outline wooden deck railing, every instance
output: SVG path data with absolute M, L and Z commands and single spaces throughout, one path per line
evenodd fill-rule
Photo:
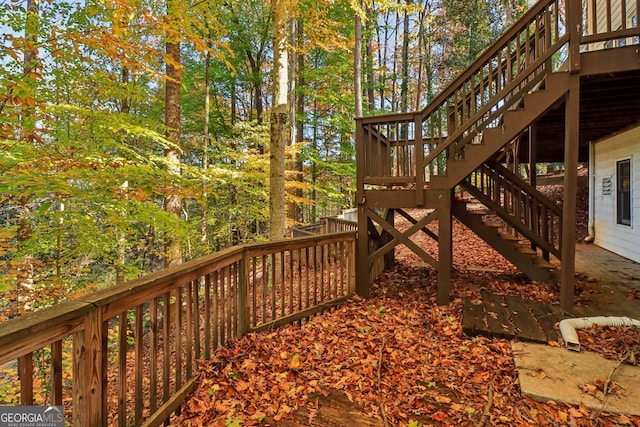
M 639 44 L 640 31 L 638 23 L 638 18 L 640 18 L 640 0 L 583 0 L 583 29 L 582 45 L 589 45 L 589 50 L 614 47 L 614 44 L 608 45 L 597 42 L 619 41 L 618 45 L 635 44 Z
M 357 231 L 357 227 L 358 225 L 356 221 L 352 221 L 339 218 L 335 217 L 326 217 L 322 219 L 323 231 L 326 233 L 347 232 L 350 231 Z
M 184 398 L 196 385 L 198 360 L 210 358 L 216 348 L 251 331 L 259 331 L 307 318 L 350 297 L 355 290 L 355 232 L 293 239 L 280 242 L 239 246 L 117 286 L 0 324 L 0 394 L 4 404 L 65 405 L 68 422 L 78 426 L 114 425 L 160 425 L 179 408 Z
M 465 71 L 420 111 L 357 118 L 356 144 L 359 192 L 367 186 L 376 186 L 380 189 L 401 185 L 421 189 L 431 176 L 447 175 L 448 160 L 463 154 L 465 145 L 481 142 L 483 129 L 499 125 L 503 112 L 512 107 L 549 73 L 562 69 L 572 72 L 580 70 L 580 54 L 582 50 L 607 48 L 607 41 L 618 40 L 620 44 L 639 43 L 640 30 L 638 24 L 639 0 L 586 0 L 582 2 L 551 0 L 540 0 L 490 47 Z M 421 205 L 423 191 L 416 191 L 417 204 Z
M 562 208 L 556 205 L 533 187 L 500 164 L 492 161 L 482 165 L 477 169 L 462 182 L 462 187 L 488 208 L 494 211 L 516 232 L 527 238 L 533 246 L 541 248 L 547 261 L 549 252 L 559 259 L 561 258 L 562 214 Z

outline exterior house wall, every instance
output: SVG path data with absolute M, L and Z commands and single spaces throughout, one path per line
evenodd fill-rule
M 640 262 L 640 126 L 595 143 L 595 165 L 594 206 L 595 244 L 634 261 Z M 616 208 L 617 172 L 616 168 L 617 162 L 626 159 L 631 159 L 631 225 L 622 225 L 617 223 Z M 607 195 L 606 180 L 610 180 L 610 191 Z

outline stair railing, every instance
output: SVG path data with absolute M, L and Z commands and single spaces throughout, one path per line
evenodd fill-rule
M 513 106 L 549 73 L 561 69 L 570 72 L 580 70 L 580 51 L 640 44 L 640 0 L 620 0 L 616 2 L 597 0 L 570 1 L 564 0 L 541 0 L 490 47 L 467 69 L 421 111 L 358 118 L 356 132 L 359 190 L 363 191 L 365 184 L 390 187 L 397 185 L 421 187 L 433 176 L 447 175 L 448 160 L 464 155 L 464 148 L 467 144 L 480 142 L 485 128 L 499 125 L 502 113 Z M 421 198 L 423 192 L 416 192 L 416 197 Z
M 557 1 L 546 0 L 537 3 L 513 26 L 483 54 L 457 79 L 422 111 L 422 120 L 424 135 L 430 139 L 442 141 L 436 148 L 425 157 L 422 165 L 426 168 L 442 155 L 450 159 L 464 149 L 465 145 L 478 140 L 485 128 L 498 125 L 502 113 L 520 100 L 539 81 L 547 74 L 553 71 L 554 60 L 558 60 L 562 49 L 571 40 L 564 24 L 569 16 L 567 9 L 568 2 L 564 5 Z M 574 42 L 579 45 L 580 40 Z
M 529 240 L 534 248 L 539 247 L 547 261 L 549 252 L 559 259 L 561 258 L 562 216 L 562 208 L 551 201 L 536 189 L 525 181 L 496 161 L 487 161 L 461 182 L 461 186 L 488 208 L 493 211 L 517 232 L 521 234 Z
M 582 9 L 568 10 L 572 2 L 562 2 L 558 0 L 542 0 L 535 5 L 488 49 L 464 72 L 421 111 L 357 118 L 357 132 L 358 180 L 363 189 L 365 185 L 413 185 L 420 189 L 431 176 L 447 174 L 448 161 L 462 153 L 466 144 L 480 142 L 484 128 L 498 125 L 503 112 L 514 105 L 540 81 L 560 64 L 571 49 L 570 43 L 580 47 L 580 32 L 568 31 L 575 19 L 577 28 L 581 26 Z M 417 190 L 416 197 L 421 198 L 423 193 Z

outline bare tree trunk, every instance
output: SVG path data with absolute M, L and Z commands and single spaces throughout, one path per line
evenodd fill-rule
M 398 53 L 400 50 L 398 47 L 398 32 L 396 29 L 394 32 L 394 44 L 393 61 L 392 72 L 391 103 L 391 111 L 397 111 L 398 106 L 397 97 L 397 89 L 396 91 L 397 81 Z M 399 18 L 399 14 L 396 8 L 395 17 L 395 22 L 398 22 Z
M 120 111 L 125 114 L 130 114 L 131 104 L 129 98 L 126 93 L 126 90 L 129 83 L 129 74 L 130 74 L 128 66 L 123 66 L 122 71 L 121 77 L 121 81 L 123 85 L 123 89 L 125 89 L 125 95 L 122 96 L 121 101 Z
M 38 63 L 37 38 L 39 26 L 39 0 L 28 0 L 25 27 L 25 45 L 23 53 L 23 65 L 24 79 L 27 86 L 32 91 L 31 95 L 35 97 L 36 81 L 31 75 Z M 16 284 L 16 292 L 19 301 L 24 304 L 25 309 L 32 309 L 32 296 L 34 281 L 34 268 L 33 257 L 27 253 L 18 264 L 18 272 Z M 17 233 L 17 239 L 18 247 L 22 247 L 33 234 L 32 212 L 29 196 L 18 196 L 18 203 L 20 210 Z M 35 108 L 24 105 L 22 110 L 21 137 L 27 140 L 32 140 L 35 126 Z
M 207 52 L 205 60 L 205 79 L 204 83 L 205 87 L 204 98 L 203 136 L 203 147 L 202 168 L 205 173 L 202 184 L 202 207 L 201 230 L 200 242 L 206 249 L 208 246 L 208 228 L 207 224 L 208 206 L 208 195 L 207 190 L 208 184 L 206 176 L 206 171 L 208 167 L 208 153 L 210 141 L 209 128 L 210 102 L 210 76 L 211 54 Z
M 230 94 L 231 92 L 231 126 L 234 126 L 236 122 L 237 118 L 237 104 L 236 83 L 236 79 L 237 78 L 233 77 L 231 83 Z
M 287 105 L 289 122 L 288 121 L 289 131 L 288 145 L 294 146 L 297 139 L 296 135 L 297 131 L 296 120 L 296 96 L 297 74 L 296 66 L 297 62 L 297 20 L 291 19 L 289 22 L 289 44 L 291 47 L 291 51 L 288 57 L 289 62 L 288 67 L 288 93 L 289 97 Z M 287 202 L 287 216 L 294 226 L 298 222 L 296 215 L 296 202 L 292 196 Z M 289 167 L 289 171 L 295 171 L 297 156 L 295 150 L 291 150 L 290 156 Z M 290 194 L 296 195 L 296 188 L 288 190 Z
M 423 79 L 424 57 L 423 58 L 425 36 L 424 38 L 425 25 L 424 25 L 430 3 L 430 0 L 425 0 L 423 8 L 420 14 L 419 20 L 418 41 L 418 52 L 419 60 L 417 72 L 418 72 L 416 84 L 415 110 L 419 110 L 422 106 L 422 91 Z
M 35 97 L 36 83 L 35 78 L 31 75 L 38 65 L 37 37 L 39 28 L 39 0 L 27 0 L 27 10 L 25 26 L 25 45 L 23 53 L 23 66 L 24 80 L 27 87 L 31 92 L 29 95 Z M 29 140 L 33 139 L 33 133 L 35 126 L 35 108 L 24 105 L 22 112 L 22 137 Z
M 256 121 L 260 126 L 263 122 L 263 115 L 264 117 L 263 109 L 263 94 L 261 78 L 261 72 L 257 65 L 253 71 L 254 79 L 254 105 L 256 112 Z
M 317 191 L 316 186 L 317 182 L 318 174 L 317 162 L 313 161 L 311 167 L 311 181 L 313 186 L 312 189 L 312 199 L 314 202 L 311 208 L 311 218 L 310 222 L 313 223 L 317 220 L 317 203 L 315 203 L 317 200 Z M 318 149 L 318 109 L 317 100 L 313 100 L 313 125 L 312 138 L 313 152 L 316 153 Z M 356 109 L 358 104 L 356 102 Z
M 362 52 L 361 54 L 362 46 L 362 22 L 360 14 L 360 11 L 356 11 L 355 18 L 355 33 L 354 56 L 354 87 L 355 109 L 355 117 L 362 117 L 363 113 L 362 102 Z
M 297 28 L 297 40 L 296 45 L 298 46 L 297 61 L 297 87 L 301 89 L 305 86 L 304 72 L 305 60 L 302 47 L 304 46 L 304 20 L 299 18 Z M 305 97 L 303 91 L 299 89 L 296 100 L 296 112 L 299 118 L 296 122 L 296 143 L 301 147 L 304 141 L 304 120 L 303 120 L 305 105 Z M 303 161 L 302 156 L 298 156 L 294 166 L 297 174 L 296 178 L 299 182 L 303 182 Z M 302 205 L 297 203 L 294 219 L 300 223 L 304 223 L 304 218 Z M 303 197 L 303 192 L 301 188 L 297 188 L 295 193 L 299 198 Z
M 404 13 L 403 32 L 402 58 L 401 81 L 401 92 L 400 107 L 402 112 L 408 112 L 408 83 L 409 75 L 408 77 L 409 63 L 409 15 L 407 10 L 405 9 Z M 411 6 L 412 2 L 411 0 L 406 0 L 407 6 Z
M 510 26 L 515 22 L 516 18 L 516 12 L 514 9 L 513 1 L 511 0 L 504 0 L 505 18 L 505 27 L 509 27 Z
M 273 75 L 273 102 L 271 114 L 270 157 L 270 205 L 270 240 L 279 240 L 284 238 L 285 232 L 285 147 L 287 139 L 287 120 L 288 54 L 286 45 L 287 39 L 287 31 L 286 0 L 272 0 L 273 48 L 274 52 Z
M 166 138 L 176 146 L 165 150 L 165 156 L 171 168 L 170 172 L 176 175 L 180 175 L 180 165 L 181 157 L 179 148 L 180 144 L 181 119 L 180 114 L 180 98 L 181 80 L 180 57 L 180 42 L 169 37 L 165 47 L 166 51 L 166 68 L 165 113 Z M 165 237 L 165 267 L 175 266 L 182 262 L 182 252 L 180 239 L 176 235 L 170 234 Z M 179 218 L 181 217 L 181 197 L 175 189 L 165 196 L 164 209 Z M 167 7 L 167 13 L 171 17 L 174 8 L 180 7 L 175 1 L 169 1 Z
M 367 86 L 366 89 L 368 110 L 372 112 L 375 108 L 374 76 L 373 65 L 373 31 L 368 28 L 365 34 L 366 45 L 365 43 L 365 61 Z M 363 4 L 363 11 L 366 11 L 369 17 L 371 14 L 371 10 L 368 6 L 365 10 Z
M 389 54 L 389 49 L 390 29 L 393 28 L 393 34 L 397 33 L 396 29 L 392 27 L 390 21 L 391 11 L 385 11 L 384 28 L 383 37 L 378 36 L 380 45 L 383 46 L 379 51 L 379 62 L 382 66 L 379 75 L 379 87 L 380 109 L 385 110 L 385 106 L 387 103 L 385 93 L 387 88 L 386 85 L 389 78 L 387 70 L 388 70 Z M 378 35 L 380 30 L 378 27 Z

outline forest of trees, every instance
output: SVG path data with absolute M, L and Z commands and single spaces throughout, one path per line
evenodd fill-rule
M 354 116 L 421 109 L 512 22 L 527 9 L 527 0 L 288 0 L 165 0 L 0 0 L 0 8 L 0 276 L 0 321 L 33 309 L 49 305 L 242 242 L 269 239 L 270 215 L 286 214 L 284 229 L 334 214 L 353 205 L 355 171 Z M 282 156 L 276 154 L 275 133 L 284 144 Z M 284 195 L 285 210 L 269 203 Z

